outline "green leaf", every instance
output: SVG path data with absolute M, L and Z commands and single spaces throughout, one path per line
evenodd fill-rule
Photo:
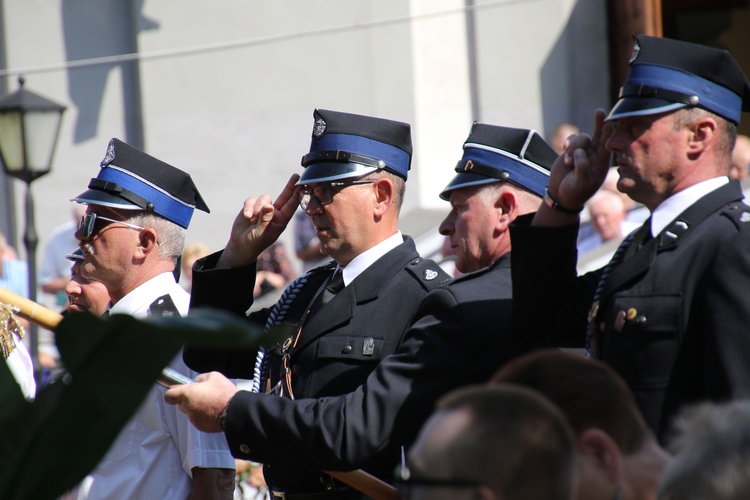
M 3 392 L 3 407 L 0 411 L 0 456 L 4 457 L 0 477 L 0 499 L 55 498 L 80 482 L 98 463 L 154 384 L 157 375 L 178 353 L 184 343 L 220 349 L 252 348 L 277 342 L 284 332 L 264 333 L 261 327 L 219 311 L 202 310 L 185 318 L 139 320 L 128 315 L 114 315 L 105 320 L 84 313 L 68 315 L 55 330 L 56 341 L 67 372 L 61 379 L 41 390 L 33 402 L 25 402 L 7 367 L 0 368 L 0 388 Z

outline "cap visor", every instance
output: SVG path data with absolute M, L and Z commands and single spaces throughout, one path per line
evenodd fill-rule
M 118 196 L 102 191 L 93 189 L 89 189 L 80 195 L 70 200 L 77 203 L 86 204 L 92 204 L 104 206 L 117 209 L 132 210 L 142 210 L 142 208 Z
M 610 112 L 606 119 L 607 121 L 622 118 L 634 116 L 643 116 L 664 113 L 688 106 L 683 103 L 677 103 L 656 98 L 642 97 L 625 97 L 618 100 Z
M 361 177 L 377 171 L 377 168 L 371 167 L 356 163 L 332 162 L 322 162 L 310 165 L 306 168 L 296 185 L 301 185 L 313 183 L 337 181 L 343 179 Z
M 66 255 L 66 259 L 70 260 L 71 261 L 83 260 L 84 259 L 82 250 L 79 248 Z
M 467 172 L 460 172 L 455 176 L 439 195 L 441 199 L 449 201 L 450 196 L 450 192 L 454 190 L 472 186 L 476 186 L 499 182 L 499 180 L 479 174 Z

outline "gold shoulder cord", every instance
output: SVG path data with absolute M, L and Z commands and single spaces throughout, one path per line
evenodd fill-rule
M 3 359 L 7 359 L 16 347 L 16 342 L 24 337 L 25 331 L 13 313 L 13 307 L 4 303 L 0 303 L 0 349 L 2 353 Z

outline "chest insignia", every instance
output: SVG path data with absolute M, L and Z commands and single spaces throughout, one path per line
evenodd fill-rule
M 362 355 L 365 356 L 372 356 L 374 353 L 375 343 L 373 338 L 371 337 L 367 337 L 364 341 L 362 351 Z
M 440 274 L 436 271 L 431 269 L 427 269 L 424 273 L 424 279 L 428 281 L 434 280 Z

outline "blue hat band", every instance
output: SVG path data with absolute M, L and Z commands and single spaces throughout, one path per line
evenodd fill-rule
M 101 169 L 97 178 L 114 183 L 125 189 L 130 191 L 147 200 L 152 203 L 154 207 L 153 211 L 163 217 L 185 228 L 188 227 L 194 211 L 194 207 L 189 206 L 179 201 L 153 186 L 142 179 L 134 177 L 123 171 L 114 164 L 110 164 L 106 167 Z
M 669 67 L 643 63 L 633 63 L 625 85 L 644 85 L 672 91 L 696 95 L 699 99 L 699 106 L 711 111 L 735 123 L 739 123 L 742 104 L 742 98 L 727 88 L 693 74 Z
M 549 172 L 531 162 L 518 159 L 496 152 L 484 149 L 480 149 L 475 147 L 465 147 L 462 161 L 470 160 L 485 165 L 492 166 L 506 171 L 510 174 L 509 181 L 542 196 L 549 180 Z
M 410 163 L 410 155 L 406 152 L 394 146 L 364 137 L 346 134 L 326 134 L 318 139 L 314 139 L 312 143 L 310 152 L 325 150 L 341 150 L 366 156 L 384 161 L 389 169 L 405 178 L 407 177 Z

